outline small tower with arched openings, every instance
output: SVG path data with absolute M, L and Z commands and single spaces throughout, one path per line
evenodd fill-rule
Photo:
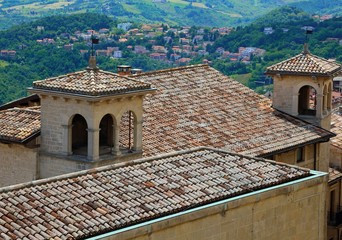
M 329 130 L 330 128 L 330 116 L 332 109 L 332 93 L 333 77 L 337 75 L 341 72 L 341 66 L 335 62 L 321 58 L 310 53 L 306 44 L 305 43 L 303 52 L 291 58 L 271 66 L 266 69 L 266 74 L 272 77 L 274 81 L 273 104 L 274 108 L 305 120 Z
M 143 111 L 143 100 L 145 95 L 152 93 L 156 90 L 150 84 L 130 78 L 129 73 L 117 74 L 101 70 L 96 65 L 96 56 L 90 56 L 89 65 L 85 70 L 65 75 L 34 82 L 29 91 L 40 96 L 41 104 L 41 137 L 40 160 L 41 177 L 47 177 L 79 170 L 88 169 L 107 164 L 135 159 L 142 156 L 142 133 Z

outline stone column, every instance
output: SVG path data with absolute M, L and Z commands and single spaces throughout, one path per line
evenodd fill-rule
M 71 125 L 62 125 L 63 130 L 62 143 L 62 154 L 65 155 L 72 155 L 72 129 L 73 125 L 69 124 Z
M 323 94 L 321 93 L 317 93 L 316 100 L 317 105 L 316 106 L 316 117 L 318 118 L 322 118 L 323 112 Z
M 116 125 L 113 125 L 113 131 L 114 129 L 113 138 L 114 136 L 113 145 L 114 145 L 112 149 L 112 154 L 116 156 L 121 155 L 121 152 L 119 146 L 119 128 L 118 124 L 114 124 Z
M 293 93 L 292 103 L 291 112 L 290 114 L 294 116 L 298 116 L 299 114 L 298 104 L 299 98 L 299 93 L 295 93 L 294 95 Z
M 87 129 L 88 133 L 88 152 L 87 159 L 91 161 L 95 161 L 99 159 L 99 133 L 100 129 L 91 129 L 89 128 Z
M 138 119 L 134 127 L 134 137 L 133 150 L 136 151 L 142 151 L 142 119 Z

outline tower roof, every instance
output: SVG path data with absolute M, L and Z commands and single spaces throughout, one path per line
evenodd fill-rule
M 271 66 L 267 67 L 266 74 L 272 74 L 307 75 L 330 76 L 340 71 L 341 71 L 341 65 L 335 62 L 330 61 L 320 57 L 313 55 L 306 50 L 303 51 L 303 52 L 291 58 L 278 63 Z
M 33 87 L 30 89 L 37 90 L 42 90 L 51 91 L 69 94 L 73 94 L 89 96 L 95 97 L 101 96 L 118 95 L 140 91 L 152 90 L 151 85 L 147 83 L 133 79 L 129 77 L 125 76 L 121 76 L 117 74 L 101 70 L 97 68 L 88 68 L 85 70 L 68 74 L 39 81 L 33 82 Z

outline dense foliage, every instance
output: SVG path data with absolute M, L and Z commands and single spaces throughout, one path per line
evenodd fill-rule
M 127 0 L 123 1 L 119 0 L 94 0 L 90 1 L 80 0 L 70 0 L 66 1 L 54 0 L 3 0 L 0 5 L 0 29 L 5 29 L 10 26 L 52 15 L 91 12 L 103 14 L 116 18 L 121 21 L 131 21 L 148 23 L 157 22 L 163 22 L 175 25 L 220 26 L 235 26 L 252 22 L 256 17 L 260 17 L 271 10 L 287 4 L 293 4 L 295 6 L 311 13 L 322 14 L 333 14 L 340 15 L 342 11 L 342 0 L 304 0 L 300 1 L 286 0 L 179 0 Z
M 342 18 L 335 18 L 322 22 L 316 21 L 304 12 L 292 7 L 284 7 L 273 11 L 267 15 L 255 21 L 254 23 L 244 27 L 238 27 L 235 31 L 230 34 L 218 39 L 213 45 L 209 46 L 207 50 L 215 57 L 215 51 L 218 47 L 222 47 L 231 52 L 237 52 L 239 47 L 258 47 L 266 50 L 266 55 L 261 58 L 254 58 L 251 64 L 245 67 L 233 68 L 238 63 L 232 63 L 218 59 L 213 58 L 214 65 L 219 70 L 229 75 L 233 74 L 252 73 L 252 77 L 249 80 L 248 86 L 253 88 L 258 86 L 254 83 L 260 81 L 265 82 L 265 77 L 263 74 L 267 66 L 295 55 L 302 51 L 304 43 L 308 42 L 310 52 L 318 56 L 328 59 L 332 58 L 342 63 L 342 46 L 339 41 L 342 37 Z M 266 34 L 262 31 L 267 27 L 271 27 L 275 31 L 271 34 Z M 313 29 L 313 34 L 307 36 L 305 30 L 308 26 Z M 239 69 L 234 71 L 226 70 L 230 68 Z
M 26 88 L 31 86 L 33 81 L 77 71 L 86 67 L 89 54 L 82 56 L 78 49 L 89 49 L 91 48 L 83 43 L 75 43 L 74 50 L 65 50 L 61 45 L 73 41 L 68 39 L 59 39 L 60 33 L 70 34 L 76 31 L 84 31 L 91 29 L 111 28 L 117 24 L 114 20 L 102 15 L 88 13 L 66 16 L 56 16 L 43 18 L 34 22 L 18 25 L 0 33 L 0 49 L 15 50 L 17 54 L 14 59 L 1 57 L 2 59 L 0 66 L 0 105 L 12 100 L 26 95 Z M 152 70 L 171 67 L 168 65 L 144 56 L 129 55 L 127 58 L 119 60 L 113 60 L 106 58 L 97 58 L 102 69 L 115 71 L 117 64 L 130 64 L 138 68 L 143 68 L 147 70 Z M 45 38 L 58 39 L 62 42 L 54 44 L 39 44 L 36 40 Z M 44 30 L 40 31 L 36 28 L 39 26 L 44 26 Z M 105 47 L 105 43 L 100 47 Z
M 218 37 L 216 32 L 212 32 L 208 29 L 204 29 L 204 40 L 215 40 L 214 45 L 208 45 L 206 50 L 211 54 L 194 58 L 191 64 L 200 63 L 205 58 L 212 62 L 213 67 L 227 75 L 242 76 L 245 84 L 254 89 L 265 90 L 265 85 L 270 83 L 263 74 L 267 66 L 295 55 L 302 51 L 304 41 L 308 41 L 310 50 L 314 54 L 326 58 L 333 58 L 342 63 L 342 47 L 336 39 L 342 39 L 342 18 L 334 18 L 323 22 L 315 21 L 307 14 L 295 8 L 285 7 L 274 11 L 245 27 L 238 27 L 230 34 L 223 37 Z M 90 13 L 82 14 L 57 16 L 43 18 L 33 22 L 21 24 L 4 31 L 0 35 L 0 49 L 15 50 L 17 54 L 15 58 L 0 58 L 0 104 L 7 102 L 26 95 L 26 87 L 31 86 L 32 81 L 60 75 L 83 69 L 87 66 L 89 53 L 82 56 L 79 50 L 91 48 L 84 42 L 78 42 L 70 38 L 63 39 L 63 35 L 73 34 L 77 31 L 106 28 L 110 29 L 113 34 L 121 32 L 116 27 L 117 21 L 107 16 Z M 103 40 L 96 48 L 101 49 L 116 46 L 123 50 L 123 59 L 112 59 L 108 57 L 98 57 L 98 63 L 103 70 L 115 71 L 117 64 L 129 64 L 136 68 L 141 68 L 145 71 L 167 68 L 173 66 L 168 63 L 152 59 L 145 55 L 134 54 L 130 51 L 126 50 L 128 46 L 142 45 L 149 49 L 153 46 L 147 40 L 140 38 L 134 38 L 124 43 Z M 223 47 L 226 51 L 237 52 L 240 47 L 255 47 L 265 49 L 267 53 L 262 57 L 252 57 L 250 64 L 239 62 L 233 62 L 226 58 L 222 58 L 216 51 L 218 47 Z M 56 44 L 38 44 L 37 39 L 51 38 L 56 39 Z M 156 44 L 168 46 L 162 34 L 154 38 Z M 310 35 L 305 35 L 305 25 L 314 28 L 314 33 Z M 64 50 L 63 44 L 74 43 L 74 50 Z M 263 29 L 270 26 L 275 31 L 271 34 L 265 34 Z M 189 35 L 195 35 L 199 27 L 192 27 Z M 166 36 L 172 36 L 172 32 L 165 32 Z M 39 26 L 44 26 L 44 30 L 39 30 Z M 175 43 L 180 39 L 174 38 Z

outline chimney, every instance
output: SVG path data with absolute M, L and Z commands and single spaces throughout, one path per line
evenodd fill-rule
M 118 64 L 117 69 L 118 74 L 123 76 L 126 75 L 126 76 L 131 74 L 131 66 L 127 65 L 119 65 Z
M 143 72 L 142 69 L 136 68 L 135 68 L 131 70 L 131 74 L 137 75 L 142 73 Z

